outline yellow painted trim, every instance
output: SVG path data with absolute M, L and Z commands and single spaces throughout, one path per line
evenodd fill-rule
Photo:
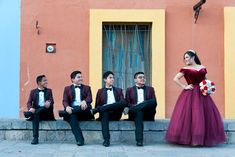
M 97 90 L 102 87 L 102 23 L 105 22 L 152 22 L 152 34 L 151 38 L 152 44 L 152 59 L 151 63 L 152 67 L 152 85 L 155 90 L 158 102 L 156 118 L 165 118 L 165 10 L 161 9 L 150 9 L 146 10 L 138 9 L 129 9 L 125 10 L 119 9 L 90 9 L 90 34 L 89 67 L 89 84 L 91 85 L 93 93 L 93 98 L 95 98 Z
M 225 7 L 224 10 L 224 67 L 225 87 L 225 118 L 231 119 L 233 118 L 234 120 L 235 116 L 235 101 L 234 97 L 235 81 L 235 65 L 234 67 L 235 52 L 235 7 Z

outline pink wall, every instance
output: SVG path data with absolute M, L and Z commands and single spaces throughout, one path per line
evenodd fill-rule
M 231 2 L 218 0 L 209 1 L 204 5 L 199 17 L 197 24 L 193 24 L 193 15 L 192 6 L 198 2 L 198 0 L 159 0 L 147 0 L 143 1 L 135 0 L 112 0 L 108 1 L 104 0 L 73 0 L 69 1 L 65 0 L 57 0 L 59 1 L 47 0 L 42 1 L 40 0 L 22 0 L 21 25 L 21 61 L 20 66 L 21 81 L 20 79 L 21 97 L 20 102 L 21 112 L 26 109 L 26 103 L 30 89 L 36 87 L 35 77 L 39 74 L 43 74 L 47 75 L 49 82 L 49 87 L 53 89 L 55 104 L 55 113 L 57 117 L 57 110 L 62 108 L 62 95 L 64 86 L 69 85 L 70 81 L 69 74 L 74 70 L 78 69 L 83 72 L 86 84 L 90 81 L 88 80 L 89 66 L 88 58 L 89 48 L 89 9 L 165 9 L 166 13 L 166 104 L 158 104 L 161 105 L 166 105 L 166 111 L 167 117 L 170 117 L 177 98 L 181 90 L 172 80 L 175 75 L 183 65 L 182 56 L 185 51 L 192 48 L 197 51 L 202 62 L 208 69 L 208 78 L 214 81 L 217 85 L 217 92 L 212 96 L 222 114 L 224 115 L 224 94 L 223 61 L 224 57 L 223 55 L 224 45 L 223 10 L 224 6 L 235 4 Z M 45 54 L 45 42 L 55 42 L 57 45 L 57 54 Z M 39 21 L 40 35 L 38 35 L 34 25 L 37 19 Z M 157 92 L 161 92 L 156 89 Z

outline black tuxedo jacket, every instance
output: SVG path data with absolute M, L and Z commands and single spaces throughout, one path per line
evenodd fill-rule
M 127 88 L 126 93 L 126 101 L 128 105 L 128 106 L 132 106 L 137 104 L 138 99 L 137 92 L 137 88 L 136 86 L 132 86 L 134 87 Z M 156 99 L 154 88 L 149 86 L 144 86 L 144 100 Z
M 43 117 L 42 119 L 48 120 L 52 120 L 56 119 L 54 117 L 53 110 L 54 102 L 53 97 L 52 90 L 48 88 L 45 88 L 44 91 L 44 100 L 46 101 L 50 101 L 50 108 L 49 108 L 47 113 L 44 113 L 46 114 L 41 117 Z M 39 89 L 37 88 L 32 90 L 31 90 L 28 100 L 27 105 L 28 109 L 33 108 L 37 109 L 40 108 L 39 103 L 38 105 L 39 99 Z
M 72 103 L 74 102 L 75 98 L 75 89 L 74 85 L 69 85 L 71 86 L 67 86 L 64 88 L 63 99 L 63 105 L 65 109 L 68 106 L 72 107 Z M 81 101 L 85 100 L 87 104 L 87 105 L 91 105 L 92 101 L 92 97 L 91 90 L 90 86 L 84 85 L 82 83 L 81 88 Z
M 95 107 L 101 106 L 105 104 L 107 104 L 107 92 L 106 88 L 102 88 L 98 90 L 96 97 Z M 121 102 L 122 100 L 125 104 L 125 100 L 123 95 L 122 90 L 121 88 L 113 87 L 113 91 L 116 103 L 117 102 Z

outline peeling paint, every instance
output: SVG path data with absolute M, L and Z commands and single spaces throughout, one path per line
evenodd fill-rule
M 29 69 L 29 65 L 27 65 L 27 80 L 24 84 L 24 86 L 27 86 L 29 84 L 30 80 L 30 74 Z M 23 89 L 22 88 L 22 90 L 23 90 Z

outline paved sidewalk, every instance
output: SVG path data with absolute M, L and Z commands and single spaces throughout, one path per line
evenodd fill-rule
M 143 147 L 138 147 L 134 145 L 136 143 L 130 144 L 122 144 L 118 143 L 114 144 L 107 148 L 101 145 L 93 144 L 87 144 L 80 147 L 72 143 L 41 143 L 37 145 L 31 145 L 29 141 L 8 141 L 4 140 L 0 142 L 0 157 L 27 157 L 25 156 L 32 157 L 235 157 L 235 145 L 223 144 L 225 145 L 218 145 L 214 147 L 190 147 L 159 143 L 160 144 L 147 144 Z

